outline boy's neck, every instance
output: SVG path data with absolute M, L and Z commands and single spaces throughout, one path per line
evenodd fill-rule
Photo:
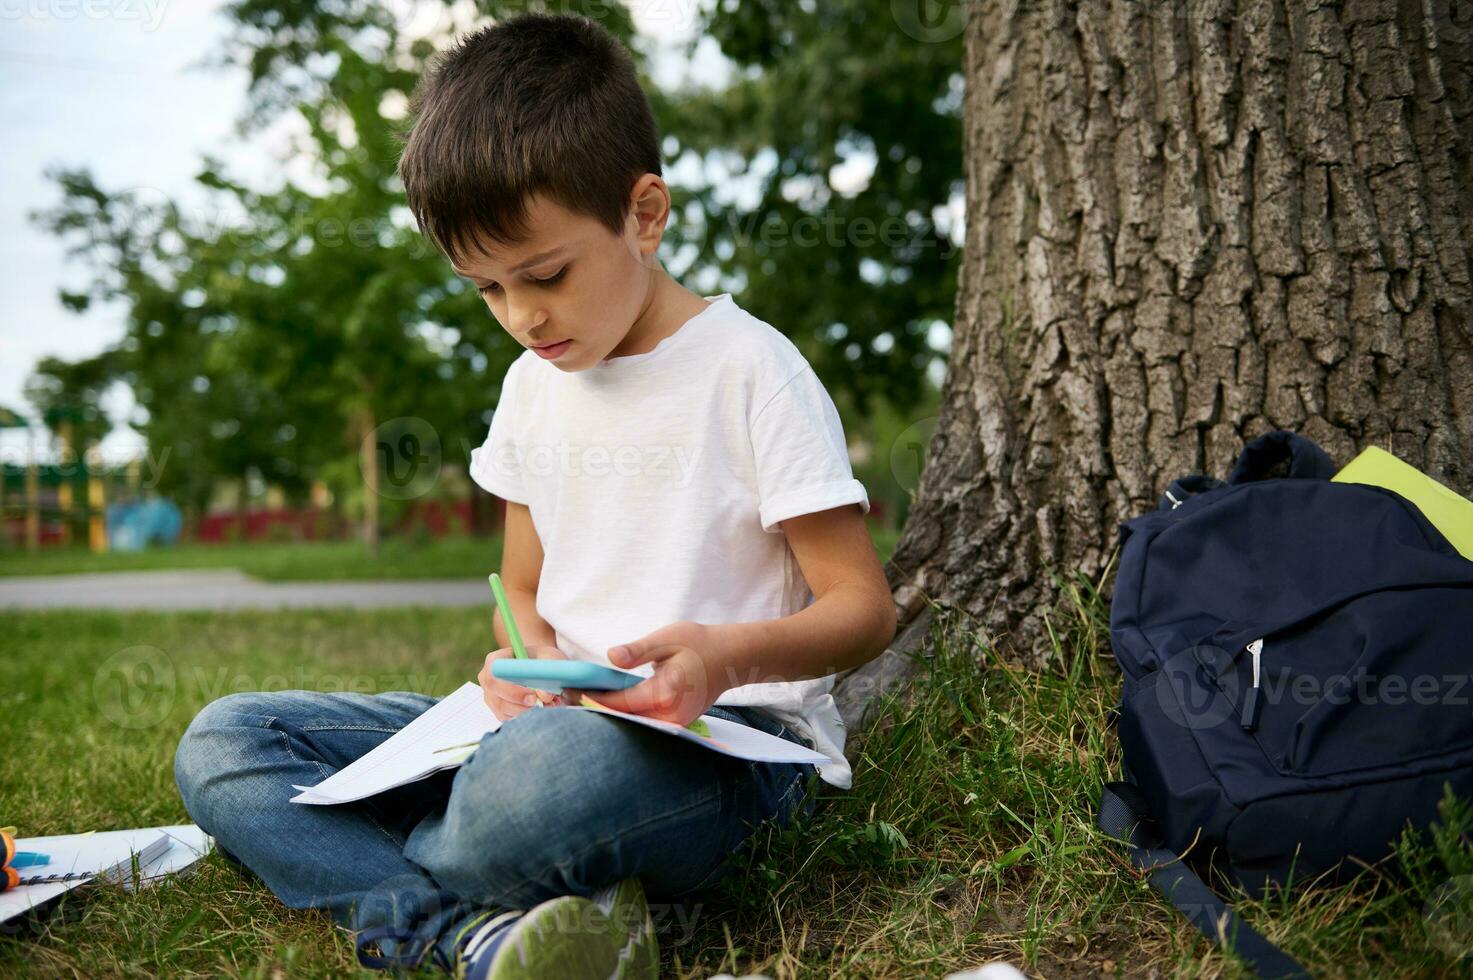
M 606 356 L 605 361 L 619 357 L 646 353 L 654 349 L 656 345 L 679 330 L 687 321 L 711 305 L 708 301 L 681 285 L 667 274 L 662 264 L 656 261 L 645 300 L 639 315 L 622 341 Z

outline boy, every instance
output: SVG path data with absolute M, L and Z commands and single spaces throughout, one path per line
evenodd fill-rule
M 869 500 L 850 470 L 834 404 L 794 345 L 724 295 L 702 298 L 671 280 L 655 257 L 671 209 L 651 113 L 627 52 L 604 29 L 580 17 L 525 15 L 467 36 L 422 82 L 399 172 L 421 229 L 480 292 L 503 329 L 527 349 L 508 370 L 486 442 L 471 457 L 474 481 L 508 502 L 502 575 L 522 636 L 535 656 L 581 658 L 635 670 L 648 678 L 621 693 L 595 692 L 605 705 L 686 724 L 706 711 L 813 747 L 832 760 L 820 767 L 735 760 L 594 712 L 557 709 L 558 699 L 492 677 L 490 662 L 510 655 L 505 624 L 492 617 L 498 643 L 479 673 L 487 704 L 505 722 L 460 769 L 347 807 L 293 806 L 293 784 L 312 784 L 374 747 L 434 703 L 419 694 L 234 694 L 205 707 L 186 732 L 176 758 L 177 778 L 190 815 L 292 907 L 324 907 L 357 931 L 360 959 L 369 966 L 434 962 L 470 976 L 654 976 L 658 956 L 643 891 L 674 899 L 716 882 L 755 827 L 812 812 L 815 775 L 842 789 L 851 785 L 842 725 L 830 693 L 834 674 L 877 656 L 895 635 L 895 608 L 863 520 Z

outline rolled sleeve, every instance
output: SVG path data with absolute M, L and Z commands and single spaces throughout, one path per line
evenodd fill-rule
M 781 520 L 852 504 L 859 505 L 861 515 L 870 512 L 870 502 L 864 485 L 853 477 L 840 417 L 830 396 L 809 365 L 784 384 L 759 411 L 751 426 L 759 493 L 759 518 L 764 532 L 781 533 Z
M 516 404 L 513 371 L 508 371 L 486 440 L 471 453 L 469 473 L 475 483 L 488 492 L 505 500 L 526 505 L 528 501 L 522 463 L 522 453 L 513 436 L 513 426 Z

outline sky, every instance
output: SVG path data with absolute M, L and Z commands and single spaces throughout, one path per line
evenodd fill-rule
M 6 148 L 0 159 L 0 303 L 0 404 L 29 415 L 31 407 L 23 397 L 23 383 L 42 356 L 74 358 L 95 354 L 123 336 L 123 310 L 116 308 L 97 309 L 80 316 L 67 312 L 56 299 L 59 288 L 86 283 L 85 269 L 67 261 L 62 243 L 29 220 L 29 212 L 57 205 L 61 196 L 44 172 L 53 166 L 88 167 L 106 188 L 153 188 L 172 197 L 185 195 L 203 152 L 225 152 L 244 93 L 244 73 L 192 70 L 189 65 L 216 50 L 224 29 L 213 0 L 0 0 L 0 131 Z M 267 145 L 257 143 L 225 154 L 243 173 L 258 172 L 271 163 Z M 26 440 L 18 433 L 6 433 L 0 448 L 10 460 Z M 136 437 L 122 432 L 110 439 L 112 451 L 137 443 Z M 125 390 L 116 396 L 131 405 Z
M 79 316 L 63 308 L 56 297 L 63 288 L 78 289 L 89 280 L 85 267 L 66 257 L 62 241 L 40 229 L 27 215 L 59 204 L 61 194 L 45 172 L 54 167 L 88 168 L 104 190 L 136 192 L 203 207 L 192 180 L 205 154 L 223 158 L 231 175 L 268 186 L 295 169 L 288 150 L 295 120 L 289 117 L 243 141 L 233 130 L 245 108 L 245 71 L 201 66 L 204 59 L 218 55 L 228 30 L 221 0 L 0 0 L 0 203 L 0 405 L 30 415 L 23 385 L 39 360 L 47 355 L 73 359 L 96 354 L 123 337 L 125 310 L 117 304 L 95 306 Z M 728 68 L 715 43 L 704 39 L 690 59 L 683 44 L 694 32 L 700 0 L 630 0 L 635 22 L 652 53 L 651 72 L 662 88 L 688 81 L 719 85 Z M 393 0 L 413 34 L 444 26 L 446 17 L 469 26 L 475 8 L 465 0 L 449 6 L 424 0 Z M 109 459 L 127 458 L 141 452 L 142 440 L 124 425 L 105 440 L 101 449 Z M 0 458 L 19 463 L 27 456 L 27 437 L 19 431 L 0 430 Z M 105 403 L 111 417 L 124 419 L 134 404 L 125 386 L 117 385 Z M 834 177 L 862 182 L 874 163 L 859 160 Z

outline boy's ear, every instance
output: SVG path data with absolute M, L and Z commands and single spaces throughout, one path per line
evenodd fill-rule
M 668 188 L 660 176 L 646 172 L 635 184 L 631 191 L 630 204 L 630 214 L 635 223 L 636 243 L 641 255 L 647 257 L 654 255 L 663 236 L 663 232 L 670 215 L 670 197 Z

